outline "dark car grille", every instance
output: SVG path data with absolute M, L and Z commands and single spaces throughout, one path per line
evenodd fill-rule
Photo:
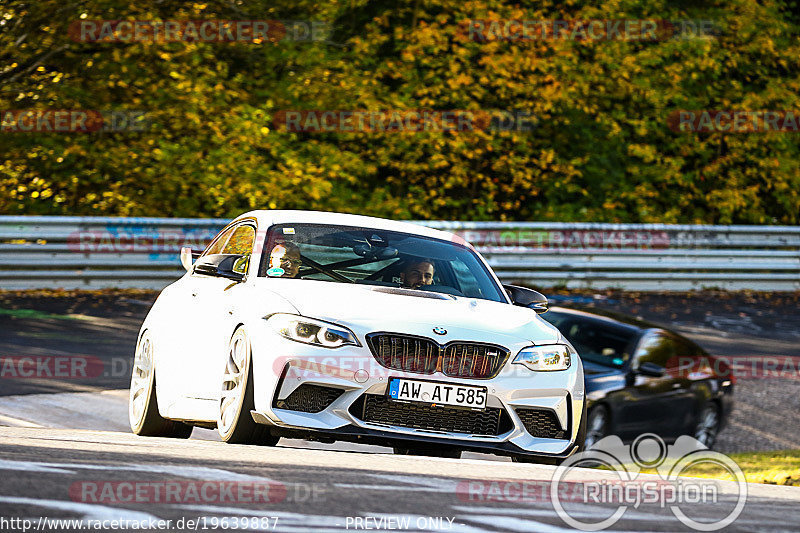
M 515 410 L 521 420 L 527 432 L 534 437 L 558 439 L 562 440 L 566 438 L 566 432 L 561 427 L 554 412 L 549 410 L 541 409 L 531 409 L 524 408 Z
M 503 408 L 487 408 L 483 410 L 475 410 L 392 401 L 383 395 L 365 394 L 350 407 L 351 414 L 366 422 L 418 429 L 450 432 L 474 435 L 500 435 L 508 431 L 513 427 L 510 418 Z
M 344 391 L 340 389 L 309 384 L 304 384 L 297 387 L 285 400 L 277 400 L 274 405 L 277 408 L 310 413 L 319 413 L 331 405 Z
M 484 379 L 494 377 L 511 354 L 504 348 L 490 344 L 470 343 L 458 341 L 441 346 L 429 338 L 380 333 L 368 335 L 367 340 L 374 357 L 382 366 L 392 369 L 415 373 L 432 374 L 439 368 L 444 374 L 452 377 Z

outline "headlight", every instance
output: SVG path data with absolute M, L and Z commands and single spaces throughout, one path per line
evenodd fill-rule
M 570 367 L 572 355 L 572 352 L 568 345 L 560 344 L 554 344 L 552 345 L 535 346 L 522 349 L 517 355 L 513 361 L 514 364 L 521 364 L 535 371 L 553 371 L 564 370 Z
M 348 329 L 342 326 L 296 315 L 278 313 L 267 317 L 267 321 L 274 331 L 282 336 L 295 341 L 322 347 L 333 348 L 348 345 L 360 346 L 354 334 Z

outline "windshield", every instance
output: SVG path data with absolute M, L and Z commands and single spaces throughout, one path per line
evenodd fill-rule
M 317 224 L 279 224 L 271 227 L 267 235 L 264 253 L 258 275 L 276 278 L 305 279 L 372 285 L 442 293 L 452 295 L 506 302 L 501 290 L 474 251 L 457 243 L 409 234 L 363 227 L 341 226 Z
M 637 329 L 620 326 L 604 321 L 566 313 L 560 313 L 556 311 L 551 311 L 541 316 L 558 328 L 574 347 L 582 359 L 609 367 L 622 368 L 630 358 L 631 345 L 637 335 Z

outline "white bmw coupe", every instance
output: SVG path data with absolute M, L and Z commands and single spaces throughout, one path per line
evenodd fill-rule
M 413 224 L 347 214 L 281 210 L 248 212 L 229 223 L 200 255 L 184 247 L 180 256 L 187 274 L 163 290 L 144 321 L 138 338 L 130 390 L 129 414 L 132 431 L 138 435 L 187 438 L 194 426 L 216 428 L 225 442 L 275 445 L 282 436 L 329 442 L 340 440 L 392 446 L 396 453 L 458 457 L 463 449 L 505 455 L 521 461 L 559 462 L 582 448 L 586 430 L 583 366 L 577 353 L 560 332 L 537 315 L 547 310 L 547 298 L 527 288 L 502 285 L 482 256 L 459 236 Z

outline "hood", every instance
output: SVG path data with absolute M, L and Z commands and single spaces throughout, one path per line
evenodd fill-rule
M 288 300 L 303 316 L 349 325 L 360 325 L 369 330 L 413 333 L 430 336 L 431 327 L 438 326 L 449 330 L 451 335 L 440 340 L 445 341 L 452 340 L 453 336 L 470 336 L 474 340 L 481 340 L 490 337 L 506 337 L 514 341 L 524 340 L 536 344 L 556 343 L 561 336 L 556 328 L 543 320 L 532 310 L 504 303 L 472 298 L 443 295 L 438 293 L 343 283 L 308 280 L 257 278 L 265 288 Z

